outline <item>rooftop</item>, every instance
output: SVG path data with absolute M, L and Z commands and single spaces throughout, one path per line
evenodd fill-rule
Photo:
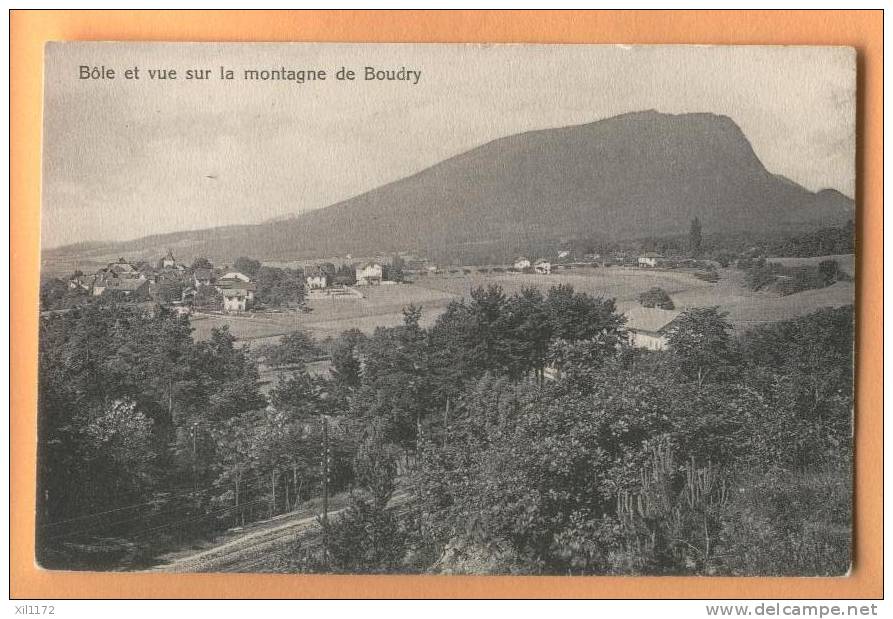
M 680 311 L 655 308 L 636 307 L 626 312 L 625 315 L 627 319 L 626 328 L 635 331 L 645 331 L 653 333 L 659 333 L 664 332 L 669 325 L 682 313 Z

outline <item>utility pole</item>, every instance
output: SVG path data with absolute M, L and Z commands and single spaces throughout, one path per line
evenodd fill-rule
M 444 424 L 443 445 L 444 450 L 448 445 L 449 420 L 450 406 L 450 398 L 451 397 L 447 396 L 446 404 L 444 414 Z
M 194 422 L 192 426 L 192 464 L 193 498 L 193 508 L 196 514 L 198 511 L 197 478 L 197 450 L 196 448 L 197 444 L 196 440 L 198 423 Z
M 323 561 L 324 565 L 328 565 L 328 494 L 330 457 L 328 431 L 328 416 L 323 414 L 323 443 L 324 447 L 323 462 Z

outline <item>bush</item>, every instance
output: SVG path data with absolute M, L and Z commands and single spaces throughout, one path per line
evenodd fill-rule
M 719 276 L 715 269 L 707 269 L 707 270 L 695 272 L 694 276 L 699 279 L 711 283 L 715 283 L 719 280 Z
M 659 308 L 669 310 L 675 309 L 675 305 L 667 292 L 661 288 L 657 287 L 653 287 L 639 296 L 639 301 L 642 306 L 648 308 Z
M 407 535 L 393 512 L 355 495 L 350 505 L 341 516 L 335 517 L 325 526 L 328 543 L 329 570 L 341 573 L 385 573 L 395 571 L 401 564 L 404 553 L 404 545 Z
M 852 483 L 850 466 L 838 463 L 796 471 L 776 468 L 751 472 L 738 479 L 736 491 L 731 492 L 731 516 L 725 524 L 719 537 L 725 556 L 726 572 L 735 575 L 791 576 L 844 576 L 849 568 L 851 559 Z

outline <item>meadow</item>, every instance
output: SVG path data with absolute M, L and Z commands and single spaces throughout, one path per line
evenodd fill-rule
M 199 340 L 208 338 L 212 328 L 228 324 L 235 337 L 252 345 L 274 342 L 279 336 L 302 328 L 318 339 L 333 337 L 348 329 L 357 329 L 370 334 L 377 326 L 390 327 L 401 324 L 403 308 L 411 304 L 422 307 L 422 326 L 431 326 L 451 300 L 469 296 L 473 288 L 497 284 L 510 295 L 526 287 L 535 287 L 544 292 L 558 284 L 572 285 L 576 291 L 615 299 L 619 311 L 626 311 L 638 305 L 638 296 L 649 288 L 660 287 L 667 291 L 679 310 L 718 305 L 737 329 L 802 316 L 822 307 L 837 307 L 853 303 L 855 291 L 854 282 L 838 282 L 828 287 L 782 297 L 771 293 L 750 291 L 744 284 L 744 273 L 734 268 L 719 269 L 720 280 L 713 284 L 698 279 L 689 271 L 611 267 L 606 268 L 582 268 L 545 275 L 510 273 L 473 273 L 459 275 L 421 277 L 415 283 L 360 288 L 363 297 L 348 296 L 309 300 L 306 304 L 312 311 L 237 315 L 200 315 L 193 317 L 194 337 Z M 774 259 L 791 265 L 818 262 L 821 258 Z M 835 257 L 845 271 L 853 271 L 853 256 Z

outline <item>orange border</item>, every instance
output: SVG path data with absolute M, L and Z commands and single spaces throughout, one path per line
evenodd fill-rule
M 882 119 L 883 11 L 454 11 L 13 11 L 10 18 L 11 106 L 11 232 L 11 294 L 10 523 L 11 598 L 328 598 L 332 597 L 587 598 L 881 598 L 882 590 Z M 33 562 L 36 436 L 36 352 L 41 150 L 42 58 L 44 42 L 52 40 L 265 41 L 625 43 L 782 44 L 850 45 L 858 49 L 859 77 L 857 202 L 862 208 L 858 231 L 861 247 L 859 288 L 855 550 L 854 570 L 848 578 L 787 578 L 477 577 L 447 576 L 340 577 L 336 576 L 113 574 L 63 573 L 38 570 Z

